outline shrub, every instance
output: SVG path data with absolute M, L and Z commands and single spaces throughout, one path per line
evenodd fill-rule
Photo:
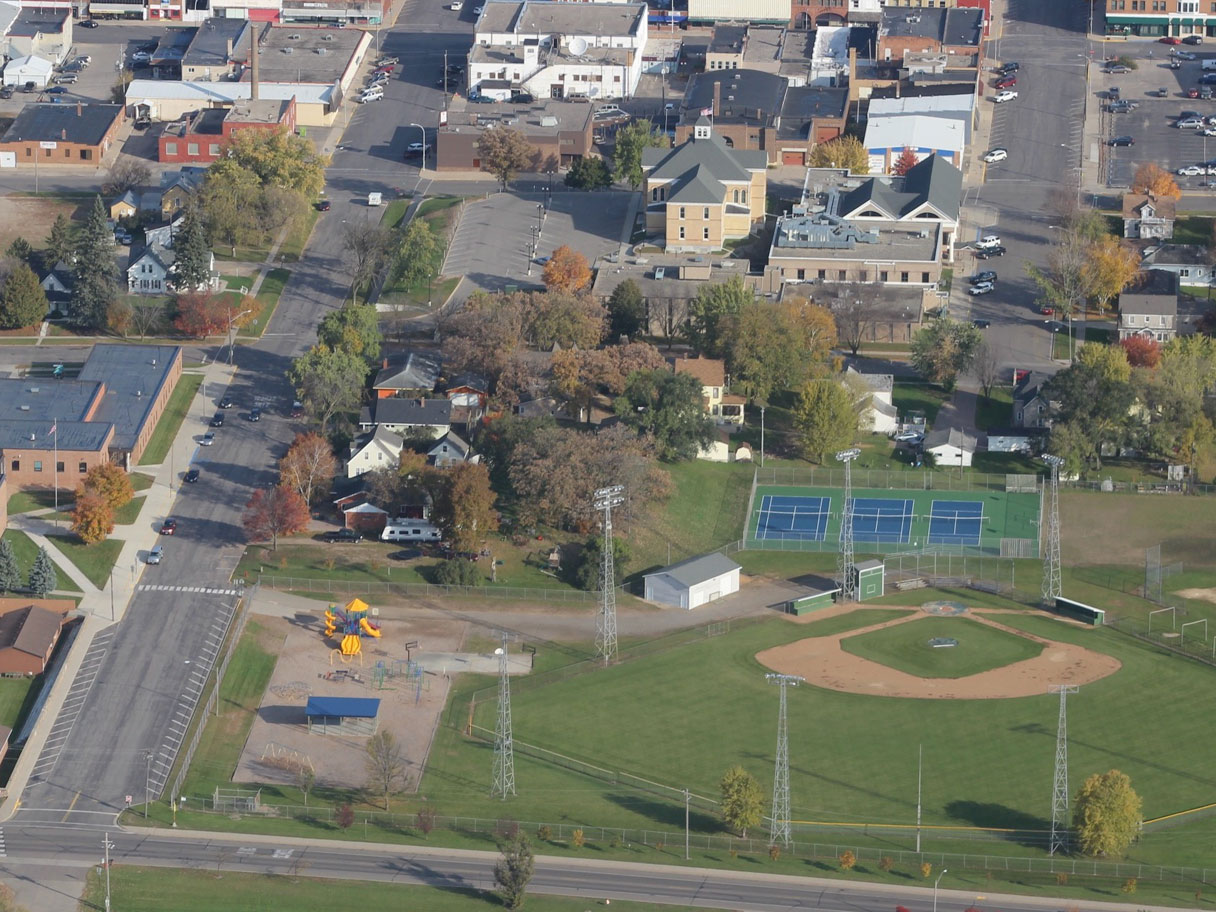
M 474 562 L 458 558 L 444 561 L 437 565 L 434 573 L 436 582 L 442 585 L 457 586 L 481 586 L 483 579 Z
M 920 871 L 922 878 L 927 879 L 932 875 L 932 871 L 933 869 L 931 863 L 927 862 L 923 862 L 920 867 Z
M 574 830 L 571 836 L 571 843 L 576 848 L 582 848 L 585 843 L 585 837 L 583 829 L 579 828 Z
M 336 809 L 335 816 L 335 823 L 343 830 L 349 829 L 355 823 L 355 816 L 353 808 L 348 804 L 343 804 Z
M 433 808 L 425 807 L 418 811 L 417 816 L 417 828 L 423 834 L 424 838 L 435 828 L 437 815 Z
M 539 841 L 548 842 L 551 838 L 552 834 L 551 827 L 543 824 L 537 828 L 537 837 Z
M 771 860 L 775 862 L 781 857 L 781 849 L 779 845 L 774 844 L 769 846 L 768 853 Z
M 847 872 L 851 870 L 855 867 L 857 859 L 855 853 L 851 850 L 846 850 L 839 856 L 839 864 L 842 870 Z
M 1121 891 L 1125 894 L 1134 894 L 1137 889 L 1137 878 L 1132 877 L 1126 880 L 1121 887 Z
M 878 865 L 879 869 L 884 872 L 889 872 L 893 869 L 894 865 L 893 859 L 888 856 L 884 856 L 879 859 Z

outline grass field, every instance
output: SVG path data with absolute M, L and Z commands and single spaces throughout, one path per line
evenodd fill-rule
M 176 435 L 202 383 L 202 375 L 183 374 L 179 380 L 148 444 L 139 461 L 139 465 L 158 465 L 163 462 Z
M 941 388 L 922 383 L 896 381 L 892 391 L 892 403 L 901 415 L 916 410 L 924 413 L 927 423 L 932 425 L 939 411 L 951 397 L 950 393 Z
M 121 552 L 124 542 L 118 539 L 107 539 L 92 545 L 87 545 L 75 537 L 53 535 L 46 538 L 98 588 L 103 588 L 108 584 L 111 571 Z
M 1039 655 L 1043 647 L 1032 640 L 987 626 L 964 617 L 924 618 L 913 624 L 900 625 L 845 638 L 840 645 L 844 651 L 920 677 L 931 678 L 958 678 L 976 674 Z M 931 638 L 953 638 L 959 643 L 954 647 L 934 647 L 929 644 Z
M 28 574 L 37 555 L 38 549 L 32 540 L 23 532 L 10 528 L 3 533 L 3 538 L 11 543 L 18 564 L 20 577 L 23 581 L 28 578 Z M 83 591 L 62 568 L 62 564 L 55 559 L 57 555 L 53 554 L 53 549 L 47 549 L 56 570 L 58 590 L 62 591 L 79 593 Z

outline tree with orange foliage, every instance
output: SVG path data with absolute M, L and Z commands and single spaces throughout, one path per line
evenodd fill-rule
M 591 282 L 591 270 L 585 257 L 567 245 L 562 245 L 555 250 L 543 269 L 543 278 L 547 289 L 571 292 L 576 292 L 586 287 Z
M 911 147 L 905 147 L 892 167 L 892 171 L 895 175 L 904 176 L 919 162 L 914 151 Z
M 242 299 L 233 294 L 216 295 L 210 292 L 193 292 L 177 297 L 177 315 L 174 321 L 175 327 L 184 334 L 196 338 L 203 338 L 228 332 L 230 325 L 240 328 L 248 324 L 255 314 L 256 308 L 245 306 Z
M 1170 173 L 1155 163 L 1149 162 L 1139 166 L 1134 174 L 1131 187 L 1133 192 L 1145 193 L 1150 194 L 1160 199 L 1171 199 L 1176 200 L 1180 198 L 1181 192 L 1175 179 Z
M 106 539 L 115 527 L 114 512 L 109 502 L 102 495 L 95 493 L 84 493 L 77 498 L 73 513 L 72 530 L 87 545 L 96 544 Z
M 1147 336 L 1134 335 L 1125 338 L 1120 341 L 1128 362 L 1133 367 L 1141 367 L 1153 369 L 1158 366 L 1161 355 L 1161 346 L 1155 339 Z
M 269 537 L 272 541 L 272 550 L 277 550 L 277 538 L 281 535 L 288 535 L 305 529 L 310 519 L 308 506 L 301 494 L 283 483 L 276 487 L 257 489 L 248 502 L 243 518 L 243 525 L 251 540 L 263 540 Z

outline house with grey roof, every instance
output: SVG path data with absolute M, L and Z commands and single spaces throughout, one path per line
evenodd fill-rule
M 157 243 L 153 243 L 138 250 L 131 249 L 127 269 L 128 288 L 130 293 L 149 295 L 162 295 L 168 293 L 171 287 L 171 275 L 176 259 L 172 250 Z
M 441 375 L 442 361 L 438 353 L 412 350 L 402 355 L 384 357 L 373 384 L 374 395 L 380 398 L 399 396 L 428 396 L 435 388 Z
M 1013 424 L 1019 428 L 1050 428 L 1052 403 L 1044 391 L 1044 387 L 1051 378 L 1050 374 L 1034 371 L 1027 371 L 1015 375 L 1015 384 L 1013 392 Z
M 428 462 L 440 468 L 447 468 L 468 461 L 477 462 L 480 458 L 473 455 L 471 446 L 453 431 L 449 430 L 427 450 Z
M 977 438 L 959 428 L 953 427 L 931 431 L 924 439 L 924 452 L 933 456 L 936 466 L 953 466 L 970 467 L 977 447 Z
M 644 598 L 648 601 L 689 610 L 738 591 L 741 565 L 718 551 L 687 559 L 644 575 Z
M 354 478 L 365 473 L 383 468 L 395 468 L 399 466 L 401 453 L 404 446 L 404 441 L 400 434 L 394 432 L 383 426 L 376 426 L 373 431 L 353 441 L 350 445 L 346 463 L 346 474 L 348 478 Z
M 1135 284 L 1120 294 L 1118 308 L 1118 328 L 1120 340 L 1134 336 L 1147 337 L 1162 343 L 1168 341 L 1178 334 L 1178 276 L 1172 272 L 1155 269 L 1144 272 Z
M 646 209 L 646 231 L 671 252 L 711 252 L 721 249 L 727 240 L 747 237 L 764 218 L 767 181 L 767 154 L 760 150 L 731 149 L 721 137 L 715 136 L 708 118 L 703 116 L 696 125 L 693 137 L 671 149 L 657 148 L 644 149 L 642 155 Z
M 447 433 L 451 428 L 452 404 L 450 400 L 443 398 L 434 399 L 389 397 L 374 399 L 370 406 L 364 406 L 360 413 L 359 426 L 362 431 L 370 431 L 377 427 L 383 427 L 399 435 L 407 437 L 438 438 Z

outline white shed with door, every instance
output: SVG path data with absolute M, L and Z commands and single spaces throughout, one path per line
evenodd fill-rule
M 724 555 L 716 552 L 705 555 L 690 558 L 644 576 L 644 596 L 646 600 L 674 607 L 692 609 L 724 596 L 737 592 L 739 588 L 740 565 Z
M 3 75 L 3 83 L 7 86 L 23 86 L 28 82 L 32 82 L 39 88 L 45 88 L 50 82 L 53 72 L 53 65 L 51 61 L 35 56 L 25 56 L 11 59 L 4 68 Z

